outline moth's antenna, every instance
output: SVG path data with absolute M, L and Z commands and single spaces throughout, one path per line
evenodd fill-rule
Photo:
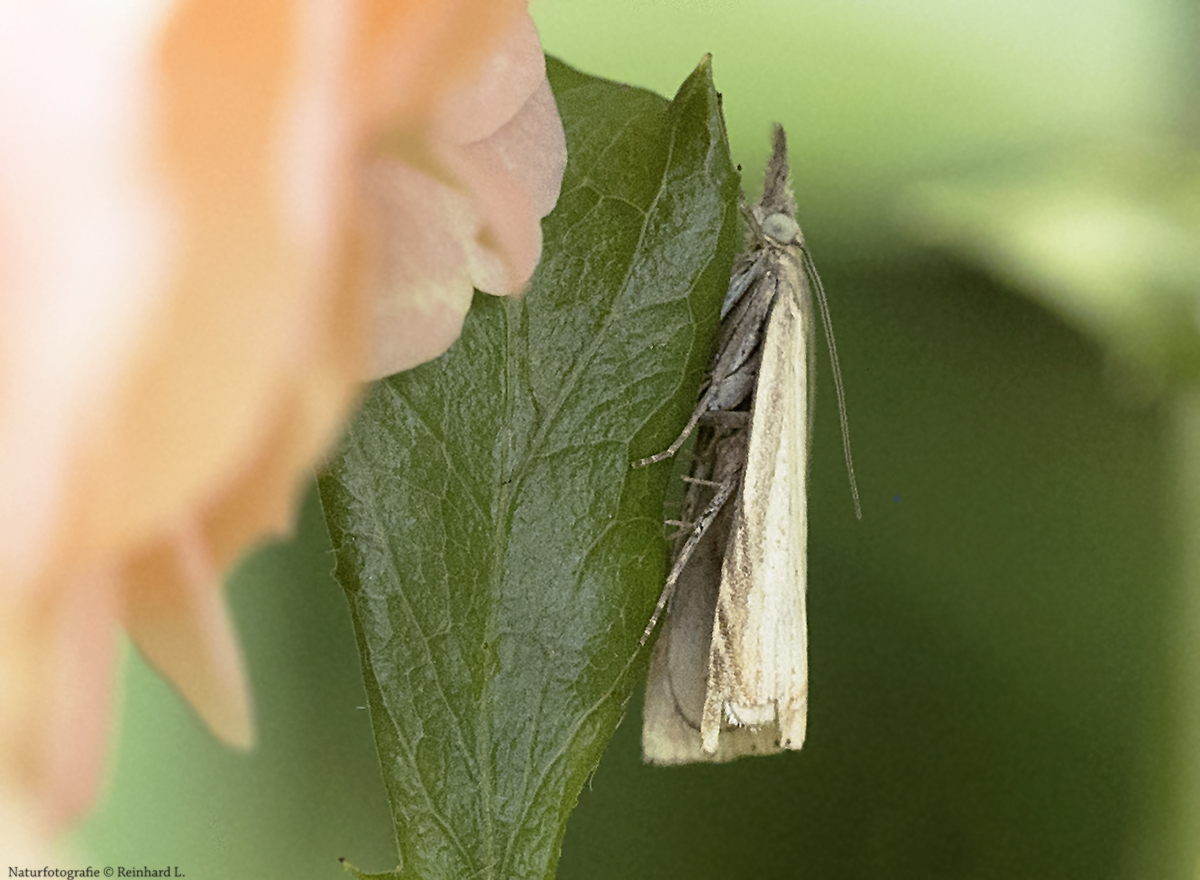
M 822 283 L 812 258 L 806 246 L 802 245 L 801 250 L 804 270 L 815 292 L 821 313 L 823 325 L 829 351 L 837 400 L 844 453 L 856 516 L 861 521 L 862 515 L 858 490 L 852 458 L 844 391 L 840 367 L 827 299 Z

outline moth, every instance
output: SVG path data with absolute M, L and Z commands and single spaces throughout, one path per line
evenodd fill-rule
M 708 380 L 684 431 L 666 450 L 636 463 L 643 466 L 673 456 L 694 430 L 697 434 L 683 510 L 666 585 L 641 640 L 644 644 L 662 616 L 664 624 L 651 656 L 644 712 L 643 754 L 651 763 L 723 762 L 746 754 L 768 754 L 801 747 L 805 739 L 808 697 L 806 596 L 808 464 L 813 412 L 814 338 L 813 291 L 822 310 L 842 422 L 844 447 L 856 512 L 858 499 L 850 456 L 843 393 L 824 292 L 795 217 L 784 129 L 776 124 L 762 197 L 744 216 L 747 228 L 746 251 L 736 260 L 722 310 L 719 342 Z

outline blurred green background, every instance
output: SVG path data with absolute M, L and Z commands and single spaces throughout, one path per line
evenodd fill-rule
M 755 196 L 775 119 L 788 128 L 800 220 L 828 291 L 838 337 L 864 520 L 855 522 L 841 455 L 831 382 L 821 366 L 810 513 L 811 705 L 804 751 L 722 767 L 646 768 L 640 762 L 640 691 L 570 822 L 558 875 L 565 880 L 624 877 L 1200 878 L 1200 862 L 1200 406 L 1194 387 L 1200 359 L 1200 19 L 1194 4 L 1181 2 L 865 0 L 853 3 L 545 0 L 533 6 L 547 51 L 587 72 L 672 94 L 704 52 L 712 52 L 734 153 Z M 378 871 L 396 864 L 392 830 L 366 715 L 354 640 L 320 515 L 310 495 L 295 540 L 257 553 L 237 573 L 229 589 L 254 688 L 261 743 L 248 757 L 215 746 L 168 689 L 131 656 L 110 784 L 100 805 L 71 841 L 94 865 L 177 865 L 190 877 L 339 878 L 338 856 Z

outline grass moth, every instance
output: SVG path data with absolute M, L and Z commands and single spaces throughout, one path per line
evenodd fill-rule
M 643 636 L 644 643 L 662 615 L 664 626 L 652 652 L 644 711 L 643 751 L 646 761 L 663 764 L 726 761 L 746 754 L 768 754 L 801 747 L 805 738 L 808 695 L 806 596 L 808 463 L 813 410 L 814 340 L 814 289 L 828 337 L 856 513 L 858 500 L 849 453 L 842 388 L 823 289 L 795 218 L 784 130 L 777 125 L 762 197 L 746 214 L 747 250 L 736 260 L 721 316 L 720 338 L 709 379 L 682 435 L 665 451 L 636 463 L 646 465 L 673 456 L 694 430 L 697 436 L 671 568 L 663 593 Z

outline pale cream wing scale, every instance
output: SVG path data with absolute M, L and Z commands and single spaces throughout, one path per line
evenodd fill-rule
M 701 724 L 702 751 L 707 755 L 723 752 L 729 756 L 800 748 L 805 738 L 808 687 L 806 602 L 807 492 L 810 394 L 813 324 L 810 292 L 800 266 L 799 244 L 785 249 L 771 268 L 777 288 L 764 339 L 762 357 L 752 414 L 741 490 L 735 500 L 732 527 L 725 550 L 707 668 L 708 686 Z M 721 749 L 730 733 L 740 733 Z

